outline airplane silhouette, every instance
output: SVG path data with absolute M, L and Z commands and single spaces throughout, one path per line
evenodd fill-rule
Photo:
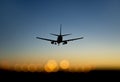
M 57 40 L 53 40 L 44 38 L 36 37 L 38 39 L 49 41 L 52 43 L 50 44 L 56 44 L 54 45 L 58 44 L 58 47 L 60 43 L 63 43 L 63 45 L 67 44 L 68 41 L 72 41 L 80 39 L 83 39 L 83 37 L 71 39 L 65 40 L 63 40 L 63 36 L 67 36 L 72 34 L 63 34 L 61 33 L 62 29 L 62 24 L 60 24 L 60 34 L 59 35 L 57 34 L 49 33 L 52 35 L 57 36 Z

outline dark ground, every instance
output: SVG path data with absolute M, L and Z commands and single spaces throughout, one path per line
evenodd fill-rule
M 57 82 L 64 81 L 62 82 L 68 81 L 66 82 L 71 81 L 91 81 L 89 82 L 93 81 L 98 82 L 99 80 L 99 82 L 103 81 L 101 82 L 107 81 L 107 82 L 112 80 L 113 81 L 118 81 L 116 82 L 120 81 L 120 70 L 95 70 L 88 72 L 84 73 L 86 72 L 65 72 L 61 71 L 52 73 L 38 72 L 18 72 L 12 71 L 2 70 L 1 68 L 0 73 L 0 80 L 1 80 L 0 82 L 3 82 L 7 80 L 7 82 L 10 81 L 10 82 L 14 81 L 18 82 L 17 81 L 21 82 L 19 81 L 28 81 L 26 82 L 32 81 L 36 82 L 37 81 L 41 82 L 42 80 L 42 82 L 51 81 L 49 82 L 54 81 L 59 81 Z

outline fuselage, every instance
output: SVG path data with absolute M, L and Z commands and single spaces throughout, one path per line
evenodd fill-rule
M 62 42 L 63 40 L 63 38 L 60 34 L 57 39 L 57 42 L 58 44 Z

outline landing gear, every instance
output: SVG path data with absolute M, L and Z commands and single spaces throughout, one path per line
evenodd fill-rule
M 67 41 L 65 41 L 64 40 L 63 45 L 67 44 Z
M 58 43 L 55 42 L 54 44 L 56 45 Z

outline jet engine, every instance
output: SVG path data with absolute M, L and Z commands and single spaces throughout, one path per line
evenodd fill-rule
M 56 46 L 57 43 L 53 41 L 51 41 L 51 44 L 55 44 Z
M 64 40 L 63 45 L 67 44 L 67 41 L 65 41 Z
M 54 44 L 56 42 L 52 41 L 51 40 L 51 44 Z

